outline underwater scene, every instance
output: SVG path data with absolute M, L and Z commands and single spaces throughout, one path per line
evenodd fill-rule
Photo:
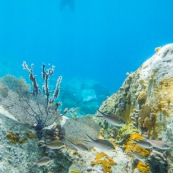
M 138 1 L 94 0 L 54 0 L 50 1 L 44 0 L 1 0 L 0 5 L 0 173 L 173 173 L 173 28 L 173 2 L 169 0 Z

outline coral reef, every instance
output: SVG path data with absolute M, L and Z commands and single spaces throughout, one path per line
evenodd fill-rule
M 23 143 L 28 139 L 26 138 L 32 139 L 37 137 L 36 134 L 31 131 L 32 130 L 28 130 L 25 132 L 27 133 L 21 136 L 21 134 L 17 133 L 12 133 L 14 132 L 10 131 L 6 134 L 6 137 L 10 140 L 8 141 L 15 144 L 16 143 Z
M 139 105 L 140 108 L 143 104 L 145 104 L 147 97 L 147 93 L 145 91 L 141 91 L 138 96 L 137 98 L 137 102 Z
M 150 173 L 151 172 L 150 169 L 149 165 L 147 165 L 141 162 L 138 162 L 138 163 L 135 169 L 137 168 L 138 169 L 140 173 Z
M 143 105 L 139 112 L 138 123 L 139 127 L 144 135 L 145 131 L 147 133 L 146 136 L 146 137 L 150 137 L 154 138 L 158 137 L 155 135 L 157 135 L 155 130 L 156 128 L 156 114 L 152 113 L 151 114 L 151 110 L 150 106 L 146 105 Z
M 131 151 L 140 153 L 147 158 L 149 156 L 150 152 L 150 151 L 141 147 L 134 143 L 132 143 L 136 140 L 144 140 L 144 136 L 143 138 L 140 134 L 131 134 L 129 138 L 127 138 L 125 144 L 124 143 L 125 152 L 130 153 L 131 153 Z M 136 168 L 142 173 L 148 173 L 150 172 L 150 168 L 148 164 L 144 164 L 144 163 L 140 161 L 135 165 L 134 169 L 136 169 Z
M 91 163 L 92 166 L 101 164 L 102 165 L 103 173 L 112 173 L 111 166 L 115 165 L 116 164 L 113 159 L 108 156 L 108 155 L 103 152 L 99 153 L 96 153 L 96 157 L 94 162 L 93 160 Z
M 114 94 L 110 97 L 103 103 L 99 109 L 103 112 L 107 112 L 116 114 L 123 117 L 126 121 L 126 125 L 119 129 L 118 133 L 114 134 L 114 138 L 118 141 L 123 141 L 126 145 L 132 145 L 131 143 L 125 143 L 126 140 L 129 136 L 130 134 L 134 134 L 134 131 L 142 136 L 142 137 L 162 140 L 166 142 L 171 146 L 173 145 L 172 140 L 173 131 L 171 130 L 173 119 L 172 113 L 173 109 L 173 67 L 173 44 L 169 44 L 155 49 L 156 53 L 149 59 L 140 66 L 135 72 L 131 73 L 127 73 L 127 77 L 123 84 L 117 93 Z M 169 162 L 167 163 L 172 164 L 173 156 L 172 151 L 167 155 L 168 159 L 164 163 Z M 125 105 L 124 109 L 120 108 L 119 104 L 123 102 Z M 154 169 L 152 163 L 150 162 L 151 173 Z M 102 129 L 103 133 L 107 127 L 102 125 Z M 112 132 L 112 127 L 109 125 L 109 132 Z M 111 133 L 107 133 L 109 139 L 111 137 Z M 161 169 L 166 169 L 162 167 L 158 172 L 161 172 Z M 143 166 L 139 165 L 138 170 Z M 162 160 L 158 160 L 161 165 Z M 153 157 L 157 157 L 155 154 Z M 134 145 L 135 149 L 137 147 Z M 102 122 L 99 123 L 102 124 Z
M 36 78 L 33 72 L 33 66 L 32 64 L 30 69 L 26 63 L 25 61 L 23 64 L 24 69 L 28 71 L 29 73 L 29 77 L 32 83 L 32 93 L 30 92 L 29 87 L 30 86 L 25 83 L 24 79 L 18 79 L 13 76 L 8 75 L 2 78 L 1 83 L 7 87 L 7 89 L 5 90 L 3 88 L 3 96 L 1 93 L 0 97 L 1 105 L 8 110 L 11 114 L 15 115 L 15 117 L 19 122 L 33 126 L 36 130 L 38 132 L 37 135 L 41 137 L 43 135 L 42 130 L 46 127 L 58 122 L 61 119 L 59 107 L 60 103 L 56 101 L 56 97 L 57 98 L 60 91 L 60 84 L 62 79 L 61 75 L 57 80 L 57 81 L 55 89 L 51 92 L 49 91 L 48 80 L 50 76 L 54 73 L 54 67 L 52 67 L 52 69 L 49 69 L 46 72 L 45 65 L 42 66 L 42 75 L 44 83 L 43 90 L 41 91 L 37 83 Z M 4 91 L 8 92 L 7 93 L 9 97 L 4 97 Z
M 126 137 L 127 138 L 132 134 L 140 133 L 139 134 L 141 133 L 139 129 L 134 126 L 130 125 L 124 125 L 118 132 L 117 136 L 116 137 L 117 142 L 118 141 L 122 141 L 124 138 L 126 141 Z
M 35 110 L 29 104 L 24 98 L 23 101 L 27 102 L 28 107 L 31 109 L 31 114 L 29 111 L 25 111 L 29 113 L 29 116 L 32 116 L 34 120 L 35 118 L 36 125 L 35 127 L 38 132 L 39 132 L 44 128 L 52 124 L 56 121 L 56 119 L 51 117 L 55 117 L 54 113 L 55 115 L 56 113 L 57 120 L 59 116 L 60 118 L 60 114 L 57 110 L 60 104 L 61 103 L 55 102 L 55 100 L 58 96 L 60 91 L 60 85 L 62 78 L 62 76 L 60 76 L 57 80 L 56 86 L 54 90 L 52 95 L 49 94 L 51 94 L 48 81 L 50 77 L 54 72 L 54 67 L 53 65 L 51 69 L 45 69 L 45 65 L 43 63 L 42 68 L 42 76 L 44 83 L 44 84 L 42 87 L 42 92 L 39 91 L 39 87 L 36 80 L 36 77 L 33 72 L 34 65 L 32 63 L 30 69 L 24 60 L 23 64 L 23 68 L 29 73 L 29 79 L 31 80 L 32 84 L 32 94 L 35 99 L 36 103 L 38 106 L 37 110 Z M 47 121 L 51 119 L 53 119 L 52 123 Z M 39 111 L 39 113 L 35 113 L 38 109 Z M 42 105 L 43 108 L 42 109 L 40 108 Z M 38 101 L 40 98 L 40 102 Z M 41 110 L 44 109 L 46 110 Z
M 144 140 L 144 136 L 143 138 L 140 134 L 134 134 L 136 133 L 132 134 L 128 137 L 130 138 L 127 138 L 125 144 L 124 143 L 125 152 L 135 151 L 139 152 L 143 155 L 145 156 L 149 156 L 149 153 L 151 153 L 147 150 L 141 147 L 134 143 L 133 144 L 134 140 Z
M 62 116 L 60 116 L 59 104 L 56 100 L 59 93 L 61 78 L 58 78 L 54 92 L 50 92 L 48 82 L 49 77 L 54 73 L 54 66 L 50 69 L 46 70 L 44 64 L 42 67 L 42 76 L 44 83 L 43 89 L 41 92 L 35 77 L 32 64 L 30 69 L 24 61 L 23 67 L 29 72 L 29 76 L 32 83 L 32 93 L 28 92 L 28 88 L 23 79 L 18 80 L 15 77 L 9 76 L 0 81 L 0 128 L 1 126 L 0 136 L 3 140 L 0 141 L 1 147 L 0 153 L 1 159 L 0 172 L 9 172 L 14 169 L 14 173 L 22 172 L 57 172 L 61 173 L 82 172 L 97 172 L 112 173 L 116 172 L 127 173 L 127 172 L 134 173 L 138 172 L 145 173 L 165 173 L 171 171 L 173 162 L 173 152 L 172 148 L 173 144 L 173 85 L 173 43 L 156 49 L 156 53 L 149 59 L 145 62 L 134 73 L 127 73 L 127 77 L 119 91 L 108 98 L 102 104 L 98 110 L 106 115 L 112 114 L 120 117 L 125 121 L 125 125 L 118 127 L 97 117 L 92 118 L 91 116 L 81 117 L 74 116 L 71 118 L 64 117 L 69 113 L 75 114 L 75 111 L 65 109 Z M 44 134 L 41 141 L 48 142 L 57 139 L 62 139 L 64 145 L 61 149 L 55 150 L 47 149 L 45 145 L 39 148 L 38 143 L 39 137 L 36 135 L 38 130 L 42 130 Z M 91 145 L 88 141 L 87 134 L 95 139 L 102 139 L 111 141 L 115 145 L 115 150 L 107 151 L 100 151 L 100 148 Z M 83 102 L 95 102 L 98 96 L 92 88 L 83 88 L 82 98 Z M 44 166 L 40 168 L 32 164 L 45 156 L 53 160 L 53 164 Z M 88 150 L 73 150 L 72 145 L 84 144 Z M 153 146 L 147 148 L 139 142 L 149 143 Z M 160 142 L 170 146 L 166 148 L 157 146 Z M 151 144 L 151 139 L 155 139 L 155 145 Z M 86 93 L 90 93 L 92 97 L 86 97 Z M 84 109 L 88 110 L 92 107 L 86 108 Z M 57 120 L 57 116 L 62 118 Z M 167 152 L 165 150 L 170 148 Z
M 28 139 L 25 137 L 20 137 L 19 134 L 14 134 L 14 133 L 10 131 L 11 132 L 6 133 L 8 134 L 6 135 L 9 140 L 9 142 L 14 143 L 23 143 Z

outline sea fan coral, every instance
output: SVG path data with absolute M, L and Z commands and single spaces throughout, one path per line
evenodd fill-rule
M 24 69 L 28 71 L 29 73 L 29 79 L 31 80 L 32 84 L 32 92 L 29 91 L 29 87 L 28 86 L 23 79 L 18 80 L 18 79 L 12 76 L 7 76 L 2 79 L 2 83 L 6 85 L 7 89 L 5 91 L 8 91 L 8 98 L 4 97 L 4 90 L 3 89 L 3 94 L 0 95 L 0 102 L 2 106 L 12 114 L 16 116 L 14 117 L 20 122 L 26 124 L 28 124 L 35 127 L 36 130 L 38 135 L 42 135 L 42 130 L 46 127 L 61 119 L 60 112 L 58 108 L 60 102 L 56 102 L 56 97 L 57 99 L 60 89 L 60 84 L 62 79 L 61 75 L 57 80 L 56 86 L 53 93 L 49 91 L 49 86 L 48 82 L 49 78 L 53 73 L 54 71 L 54 67 L 52 67 L 52 69 L 45 70 L 45 65 L 42 66 L 42 76 L 44 83 L 43 87 L 42 88 L 43 90 L 41 91 L 37 83 L 35 75 L 33 73 L 33 66 L 32 64 L 30 69 L 26 63 L 25 61 L 23 64 Z

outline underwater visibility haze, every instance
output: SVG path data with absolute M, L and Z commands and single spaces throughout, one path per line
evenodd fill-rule
M 130 1 L 96 0 L 54 0 L 50 1 L 44 0 L 27 0 L 23 1 L 19 0 L 14 1 L 9 0 L 0 2 L 0 62 L 3 68 L 0 71 L 1 75 L 8 73 L 19 76 L 25 74 L 20 67 L 23 61 L 40 65 L 43 63 L 56 65 L 56 73 L 62 75 L 66 81 L 76 77 L 94 80 L 99 82 L 112 92 L 118 90 L 126 76 L 126 72 L 132 72 L 148 57 L 154 53 L 154 48 L 165 44 L 171 42 L 172 38 L 172 8 L 173 2 L 170 0 L 162 1 L 158 0 L 148 1 L 150 0 L 140 1 L 134 0 Z M 36 69 L 39 73 L 39 68 Z

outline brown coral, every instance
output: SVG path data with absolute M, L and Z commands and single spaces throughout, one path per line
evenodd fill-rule
M 144 104 L 145 104 L 147 97 L 147 93 L 145 91 L 141 91 L 138 96 L 137 101 L 140 107 Z
M 19 134 L 14 134 L 13 132 L 9 131 L 6 136 L 9 140 L 9 142 L 16 144 L 17 143 L 23 143 L 28 139 L 25 137 L 20 137 Z
M 33 139 L 31 138 L 36 138 L 36 134 L 35 134 L 31 131 L 27 130 L 29 131 L 26 131 L 26 134 L 28 138 Z
M 156 115 L 152 113 L 151 114 L 151 109 L 149 105 L 143 105 L 141 110 L 139 111 L 139 115 L 138 124 L 139 124 L 142 131 L 143 133 L 144 131 L 148 133 L 147 137 L 150 137 L 152 135 L 153 137 L 153 133 L 155 133 L 156 117 Z
M 142 119 L 146 119 L 145 118 L 150 116 L 151 110 L 151 109 L 149 105 L 143 105 L 141 110 L 139 111 L 139 115 Z

